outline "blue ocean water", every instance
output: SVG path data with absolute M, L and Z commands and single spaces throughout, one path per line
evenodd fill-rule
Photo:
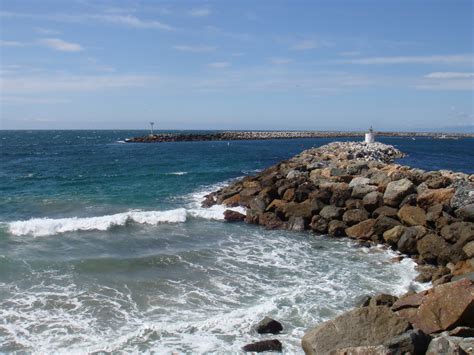
M 202 209 L 199 204 L 204 195 L 235 178 L 254 173 L 276 162 L 290 157 L 305 149 L 326 144 L 333 139 L 316 139 L 148 144 L 124 144 L 123 139 L 146 133 L 142 131 L 0 131 L 0 351 L 74 352 L 95 351 L 238 351 L 245 343 L 263 338 L 252 331 L 252 324 L 267 314 L 279 319 L 285 324 L 285 333 L 279 336 L 288 352 L 300 352 L 299 339 L 307 328 L 353 306 L 359 296 L 373 292 L 402 292 L 412 285 L 413 265 L 408 259 L 398 265 L 390 263 L 391 253 L 380 250 L 355 249 L 348 241 L 280 231 L 266 231 L 254 226 L 226 224 L 222 219 L 223 208 Z M 474 139 L 446 140 L 394 138 L 380 138 L 381 142 L 393 144 L 409 155 L 399 162 L 427 170 L 446 169 L 474 174 Z

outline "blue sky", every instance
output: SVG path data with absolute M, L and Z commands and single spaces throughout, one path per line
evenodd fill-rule
M 372 125 L 379 130 L 421 130 L 474 125 L 473 92 L 473 1 L 360 0 L 304 1 L 235 1 L 93 1 L 83 0 L 53 1 L 2 0 L 0 14 L 1 27 L 0 56 L 1 92 L 0 129 L 93 129 L 110 128 L 125 129 L 146 128 L 151 120 L 158 129 L 272 129 L 359 130 Z

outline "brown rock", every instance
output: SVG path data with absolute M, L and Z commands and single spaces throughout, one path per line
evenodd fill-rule
M 398 311 L 402 309 L 409 308 L 417 308 L 421 305 L 423 298 L 427 293 L 429 291 L 423 291 L 421 292 L 400 297 L 392 306 L 392 310 L 394 311 Z
M 345 207 L 348 209 L 359 209 L 363 208 L 363 204 L 362 200 L 358 199 L 347 199 L 345 203 Z
M 272 211 L 279 208 L 283 208 L 283 206 L 288 202 L 278 199 L 274 199 L 267 207 L 265 211 L 267 212 Z
M 397 209 L 387 206 L 383 206 L 374 210 L 372 214 L 373 217 L 376 218 L 380 216 L 384 216 L 392 218 L 397 218 Z
M 240 202 L 241 199 L 240 194 L 236 194 L 222 201 L 222 204 L 229 207 L 235 207 L 239 206 Z
M 295 195 L 295 188 L 289 188 L 284 192 L 283 196 L 283 200 L 290 201 L 292 201 L 294 199 Z
M 455 276 L 457 276 L 469 273 L 474 272 L 474 259 L 471 259 L 467 260 L 461 261 L 455 264 L 452 273 Z
M 231 210 L 225 210 L 224 215 L 224 219 L 228 222 L 240 222 L 245 220 L 246 216 L 243 214 L 239 212 Z
M 374 226 L 374 233 L 377 235 L 382 236 L 384 232 L 391 229 L 396 226 L 400 225 L 399 221 L 389 217 L 383 216 L 381 216 L 376 219 L 376 222 Z
M 474 241 L 472 241 L 468 243 L 462 249 L 464 253 L 465 253 L 468 258 L 470 258 L 474 257 Z
M 368 219 L 364 221 L 350 227 L 345 230 L 347 236 L 351 237 L 349 238 L 360 239 L 369 240 L 371 236 L 372 236 L 374 231 L 373 228 L 375 224 L 376 220 L 374 219 Z
M 454 188 L 442 188 L 438 189 L 427 189 L 420 193 L 417 198 L 417 204 L 423 207 L 431 206 L 438 203 L 444 205 L 448 205 L 455 192 Z
M 323 355 L 341 348 L 376 345 L 383 344 L 392 338 L 405 332 L 410 326 L 407 321 L 399 317 L 387 307 L 383 306 L 369 307 L 357 308 L 351 311 L 344 313 L 332 320 L 323 323 L 307 332 L 302 339 L 302 347 L 306 354 Z
M 418 309 L 416 317 L 413 323 L 415 327 L 421 330 L 426 334 L 430 334 L 452 329 L 458 326 L 470 326 L 474 325 L 474 285 L 472 280 L 464 279 L 460 281 L 444 284 L 429 290 L 427 294 L 423 297 L 422 302 Z
M 264 213 L 259 215 L 258 222 L 261 225 L 265 226 L 266 229 L 282 229 L 285 227 L 285 223 L 278 218 L 274 213 L 270 212 L 266 212 Z
M 398 212 L 398 216 L 401 221 L 406 225 L 411 226 L 420 225 L 424 226 L 426 223 L 426 213 L 422 208 L 415 206 L 408 205 L 404 205 Z
M 397 245 L 398 242 L 405 231 L 405 227 L 400 225 L 392 228 L 388 230 L 383 233 L 383 237 L 384 241 L 391 245 Z
M 310 224 L 310 228 L 315 232 L 319 234 L 326 234 L 328 231 L 328 221 L 322 217 L 318 215 L 314 215 L 312 219 Z
M 433 263 L 437 262 L 439 257 L 443 252 L 447 248 L 449 248 L 449 246 L 443 238 L 435 234 L 428 234 L 421 239 L 417 241 L 417 249 L 420 256 L 422 260 L 429 263 Z
M 347 227 L 347 226 L 344 222 L 337 220 L 333 220 L 329 222 L 328 227 L 328 234 L 332 236 L 338 237 L 345 236 L 345 230 Z
M 356 224 L 369 218 L 369 213 L 364 209 L 353 209 L 345 212 L 342 218 L 342 219 L 346 224 L 350 226 Z

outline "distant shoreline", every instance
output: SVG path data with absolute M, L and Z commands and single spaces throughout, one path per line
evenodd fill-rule
M 124 142 L 131 143 L 155 143 L 172 142 L 195 141 L 220 141 L 243 140 L 258 140 L 281 139 L 325 138 L 363 137 L 366 132 L 358 131 L 215 131 L 218 133 L 170 133 L 150 134 L 142 136 L 127 138 Z M 474 133 L 446 133 L 424 132 L 377 132 L 376 135 L 380 137 L 397 137 L 420 138 L 447 139 L 474 138 Z

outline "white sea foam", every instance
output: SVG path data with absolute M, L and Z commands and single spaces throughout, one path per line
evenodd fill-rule
M 162 223 L 181 223 L 186 221 L 187 211 L 183 208 L 165 211 L 132 211 L 110 215 L 80 218 L 76 217 L 55 219 L 49 218 L 38 218 L 22 221 L 16 221 L 8 223 L 9 232 L 14 235 L 18 236 L 25 235 L 32 235 L 36 237 L 52 235 L 68 232 L 79 231 L 89 231 L 93 230 L 100 231 L 105 231 L 117 226 L 123 226 L 129 223 L 149 224 L 154 225 Z
M 166 173 L 166 175 L 175 175 L 179 176 L 186 175 L 189 173 L 185 171 L 176 171 L 178 172 L 174 172 Z

